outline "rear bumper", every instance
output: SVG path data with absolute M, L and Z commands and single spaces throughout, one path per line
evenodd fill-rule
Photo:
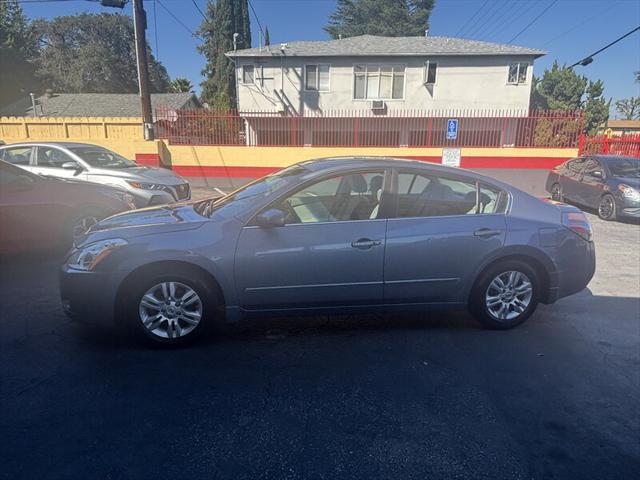
M 596 266 L 595 249 L 593 242 L 581 241 L 581 245 L 576 247 L 571 259 L 570 265 L 564 265 L 564 269 L 559 271 L 557 276 L 558 280 L 557 286 L 549 288 L 549 301 L 544 303 L 552 303 L 559 299 L 579 292 L 586 288 L 594 275 Z

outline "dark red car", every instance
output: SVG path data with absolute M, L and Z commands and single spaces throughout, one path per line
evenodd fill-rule
M 99 219 L 124 211 L 136 208 L 133 197 L 127 193 L 110 187 L 36 175 L 0 160 L 0 253 L 4 254 L 28 250 L 70 247 L 73 235 L 84 231 Z

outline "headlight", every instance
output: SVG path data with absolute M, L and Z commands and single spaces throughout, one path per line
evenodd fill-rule
M 126 240 L 115 238 L 117 239 L 109 239 L 95 242 L 85 246 L 73 254 L 68 261 L 68 266 L 76 270 L 87 271 L 93 271 L 98 264 L 100 262 L 114 251 L 123 246 L 127 245 Z
M 134 181 L 127 181 L 128 184 L 135 188 L 149 190 L 162 190 L 166 187 L 162 184 L 145 183 Z
M 624 184 L 619 184 L 618 188 L 622 193 L 624 197 L 629 199 L 633 201 L 640 201 L 640 192 L 637 190 L 629 186 Z

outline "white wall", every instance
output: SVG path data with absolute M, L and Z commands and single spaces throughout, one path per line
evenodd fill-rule
M 293 57 L 283 58 L 278 56 L 270 58 L 247 59 L 238 58 L 237 66 L 240 111 L 262 110 L 272 111 L 283 110 L 281 96 L 297 114 L 307 110 L 321 110 L 334 109 L 351 110 L 370 110 L 370 100 L 353 100 L 353 64 L 360 63 L 406 64 L 404 100 L 385 100 L 388 110 L 426 109 L 431 110 L 469 109 L 528 109 L 533 68 L 533 57 L 482 56 L 416 57 L 354 57 L 314 58 Z M 309 63 L 327 63 L 331 65 L 329 92 L 310 92 L 303 89 L 303 66 Z M 509 63 L 526 60 L 529 64 L 526 84 L 512 85 L 507 83 Z M 265 80 L 263 85 L 259 85 L 257 68 L 255 74 L 257 83 L 248 85 L 242 83 L 242 64 L 263 64 Z M 438 65 L 436 85 L 428 86 L 423 85 L 424 66 L 426 60 L 436 61 Z

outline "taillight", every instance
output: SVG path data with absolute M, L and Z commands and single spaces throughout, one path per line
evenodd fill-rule
M 590 224 L 583 212 L 564 212 L 562 215 L 562 224 L 571 230 L 582 238 L 590 242 L 592 238 L 592 229 Z

